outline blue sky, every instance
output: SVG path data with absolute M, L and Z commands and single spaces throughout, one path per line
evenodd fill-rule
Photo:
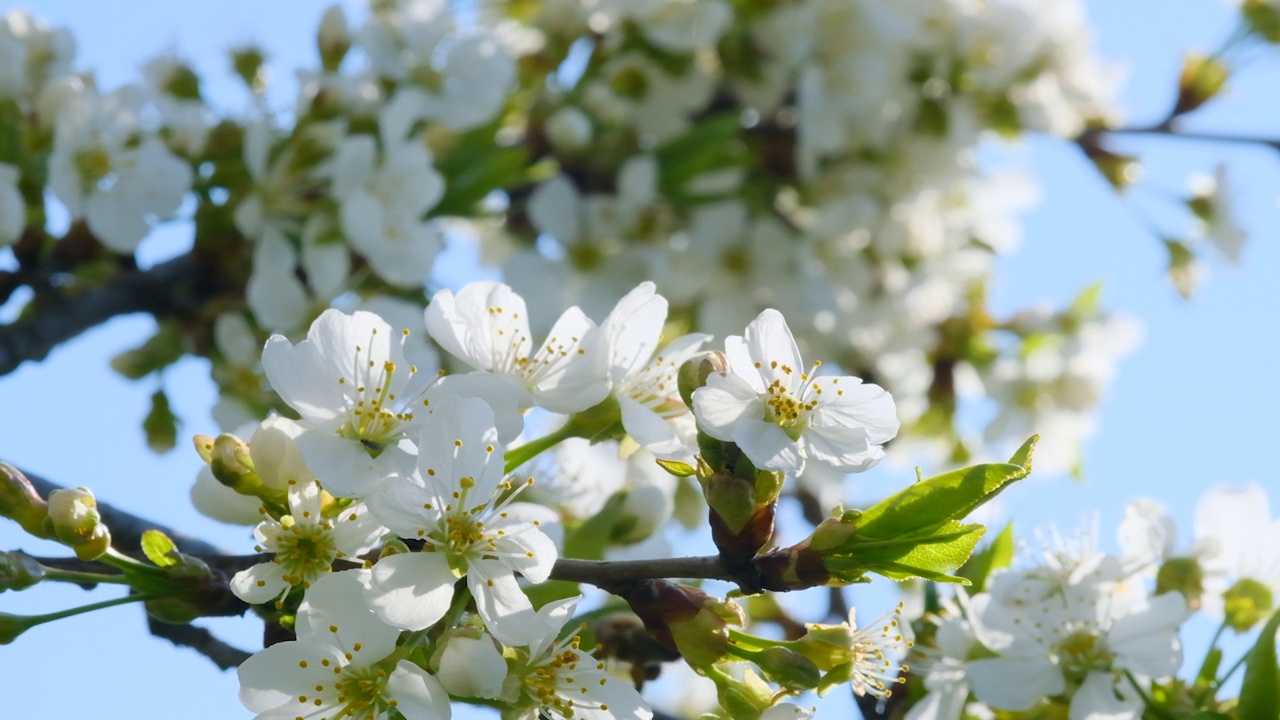
M 1276 153 L 1257 148 L 1127 137 L 1116 147 L 1148 154 L 1147 174 L 1160 187 L 1183 190 L 1188 172 L 1208 172 L 1222 160 L 1233 169 L 1236 201 L 1250 236 L 1241 268 L 1212 263 L 1210 277 L 1194 301 L 1182 301 L 1164 279 L 1164 250 L 1125 203 L 1118 200 L 1071 145 L 1033 138 L 1010 152 L 1025 159 L 1041 188 L 1041 203 L 1025 217 L 1023 247 L 1002 262 L 991 296 L 996 309 L 1012 310 L 1043 299 L 1061 306 L 1090 281 L 1103 280 L 1106 304 L 1140 319 L 1145 341 L 1124 363 L 1100 414 L 1100 433 L 1085 447 L 1085 479 L 1037 476 L 1006 495 L 1003 511 L 1024 529 L 1049 521 L 1070 529 L 1096 509 L 1107 543 L 1126 500 L 1141 494 L 1168 502 L 1181 528 L 1189 528 L 1195 502 L 1212 483 L 1262 482 L 1280 505 L 1280 482 L 1271 464 L 1280 398 L 1276 309 L 1280 307 L 1280 245 L 1276 241 L 1280 173 Z M 164 457 L 145 451 L 138 428 L 154 383 L 123 381 L 106 366 L 109 357 L 146 339 L 152 323 L 144 317 L 120 318 L 57 350 L 47 361 L 0 379 L 0 458 L 67 484 L 89 484 L 102 499 L 244 552 L 250 545 L 243 531 L 215 524 L 191 511 L 186 494 L 200 462 L 185 444 Z M 6 693 L 5 706 L 16 718 L 50 711 L 68 717 L 91 712 L 102 718 L 145 718 L 179 714 L 190 719 L 248 717 L 237 701 L 235 674 L 218 672 L 203 658 L 147 635 L 142 614 L 134 608 L 119 608 L 38 628 L 0 651 L 0 675 L 21 683 L 22 691 Z M 175 47 L 209 77 L 223 77 L 224 49 L 244 39 L 257 39 L 268 49 L 282 98 L 291 98 L 292 68 L 310 62 L 313 32 L 323 4 L 293 0 L 172 3 L 159 0 L 44 0 L 31 9 L 73 30 L 80 44 L 78 67 L 94 68 L 105 89 L 137 77 L 136 68 L 156 51 Z M 1225 2 L 1097 1 L 1087 3 L 1102 53 L 1128 67 L 1120 106 L 1134 125 L 1156 120 L 1171 102 L 1182 53 L 1187 49 L 1209 50 L 1230 32 L 1234 20 Z M 1275 101 L 1280 62 L 1260 52 L 1221 100 L 1188 120 L 1186 127 L 1216 132 L 1280 136 L 1280 108 Z M 188 360 L 168 375 L 184 436 L 216 429 L 207 412 L 214 397 L 201 362 Z M 103 599 L 112 593 L 42 587 L 26 593 L 0 595 L 0 612 L 33 613 Z M 208 623 L 227 639 L 249 649 L 259 642 L 256 622 L 222 620 Z M 861 476 L 858 497 L 874 498 L 905 479 L 886 469 Z M 9 524 L 0 524 L 0 548 L 55 554 L 61 549 L 32 542 Z M 227 81 L 209 88 L 223 108 L 246 108 L 247 100 Z M 180 246 L 189 230 L 178 225 L 152 241 L 159 249 Z M 1193 628 L 1188 645 L 1203 643 L 1203 628 Z M 1175 227 L 1177 217 L 1152 211 Z M 1139 195 L 1144 208 L 1159 207 Z

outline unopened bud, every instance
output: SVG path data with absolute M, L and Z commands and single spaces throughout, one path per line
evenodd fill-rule
M 1190 54 L 1185 59 L 1179 81 L 1179 93 L 1173 114 L 1178 115 L 1196 110 L 1217 95 L 1224 86 L 1230 74 L 1230 69 L 1219 59 L 1198 54 Z
M 265 89 L 265 80 L 262 73 L 262 68 L 266 58 L 264 51 L 256 45 L 249 44 L 230 50 L 233 71 L 246 85 L 252 92 L 259 93 Z
M 821 672 L 813 661 L 801 654 L 787 648 L 775 646 L 763 649 L 750 658 L 760 668 L 767 678 L 789 690 L 798 692 L 816 688 L 821 680 Z
M 12 642 L 24 632 L 33 626 L 31 618 L 0 612 L 0 645 L 5 645 Z
M 1238 581 L 1223 594 L 1225 623 L 1239 634 L 1245 632 L 1269 616 L 1274 606 L 1273 592 L 1264 584 L 1251 578 L 1245 578 Z
M 341 6 L 335 4 L 328 7 L 322 16 L 317 35 L 317 44 L 323 68 L 327 72 L 336 72 L 341 63 L 352 44 L 352 39 L 348 23 L 343 10 Z
M 249 445 L 234 435 L 225 433 L 215 438 L 211 455 L 210 466 L 216 479 L 224 485 L 246 495 L 255 495 L 262 484 L 256 471 Z
M 844 546 L 857 533 L 857 519 L 861 516 L 861 512 L 857 510 L 844 511 L 842 507 L 837 507 L 834 516 L 823 520 L 815 529 L 809 538 L 801 544 L 812 550 L 819 552 L 827 551 Z
M 39 495 L 26 477 L 16 467 L 0 462 L 0 515 L 15 521 L 29 534 L 42 538 L 48 537 L 44 526 L 48 511 L 48 505 Z
M 1157 571 L 1156 590 L 1157 595 L 1175 591 L 1181 593 L 1193 609 L 1200 608 L 1204 574 L 1203 570 L 1195 558 L 1172 558 L 1164 562 Z
M 692 394 L 695 390 L 706 385 L 708 377 L 713 373 L 725 374 L 728 370 L 727 360 L 721 351 L 710 351 L 694 357 L 686 361 L 678 370 L 677 380 L 679 393 L 686 406 L 693 408 Z
M 593 134 L 593 128 L 589 117 L 581 110 L 572 106 L 563 106 L 547 118 L 545 125 L 545 133 L 552 146 L 561 151 L 570 151 L 581 150 L 590 144 Z
M 669 625 L 678 650 L 688 663 L 694 667 L 710 665 L 722 659 L 728 651 L 729 646 L 727 624 L 741 625 L 743 621 L 742 610 L 730 601 L 704 596 L 702 605 L 693 616 L 685 619 L 675 618 L 670 620 Z
M 101 520 L 93 494 L 86 487 L 54 490 L 49 497 L 49 510 L 46 524 L 49 531 L 58 541 L 72 548 L 80 560 L 93 560 L 106 553 L 111 541 L 109 530 Z
M 0 593 L 8 590 L 19 591 L 33 586 L 41 581 L 44 576 L 44 567 L 32 557 L 20 552 L 0 553 Z
M 1280 43 L 1280 8 L 1276 8 L 1269 0 L 1245 0 L 1242 8 L 1242 12 L 1246 21 L 1254 32 L 1256 32 L 1271 43 Z

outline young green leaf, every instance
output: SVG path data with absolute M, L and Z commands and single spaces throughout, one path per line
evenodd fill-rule
M 146 557 L 155 565 L 162 568 L 172 567 L 178 563 L 176 546 L 170 538 L 159 530 L 151 529 L 143 533 L 141 541 L 142 549 Z
M 1031 455 L 1039 436 L 1032 436 L 1015 454 L 1009 463 L 991 463 L 956 470 L 918 482 L 863 511 L 858 528 L 859 535 L 874 538 L 897 538 L 927 531 L 950 520 L 961 520 L 1012 482 L 1026 477 L 1031 472 Z
M 968 580 L 972 586 L 971 593 L 982 592 L 988 579 L 993 571 L 1009 566 L 1013 560 L 1014 544 L 1013 526 L 1011 521 L 986 547 L 976 553 L 958 570 L 957 575 Z
M 1240 692 L 1238 709 L 1241 720 L 1270 720 L 1280 717 L 1280 667 L 1277 660 L 1276 636 L 1280 626 L 1280 611 L 1277 611 L 1263 628 L 1254 646 L 1247 655 L 1246 668 Z

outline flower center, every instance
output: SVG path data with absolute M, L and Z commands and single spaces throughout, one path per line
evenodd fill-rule
M 315 696 L 302 695 L 298 697 L 299 703 L 322 707 L 333 704 L 337 712 L 330 717 L 334 720 L 341 717 L 345 720 L 370 720 L 385 716 L 398 704 L 396 700 L 386 697 L 386 688 L 389 677 L 386 671 L 379 667 L 357 667 L 348 666 L 333 669 L 337 678 L 328 688 L 321 682 L 314 686 Z
M 329 571 L 335 558 L 340 554 L 335 546 L 331 533 L 331 522 L 325 521 L 320 523 L 310 522 L 299 523 L 291 516 L 283 516 L 280 522 L 279 530 L 267 540 L 265 548 L 258 549 L 274 553 L 273 562 L 282 565 L 285 571 L 283 579 L 291 585 L 302 585 L 306 587 Z

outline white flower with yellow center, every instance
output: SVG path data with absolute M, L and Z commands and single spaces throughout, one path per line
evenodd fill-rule
M 623 426 L 633 439 L 662 459 L 692 459 L 693 451 L 674 423 L 688 414 L 688 409 L 680 398 L 677 385 L 677 374 L 681 365 L 696 354 L 711 336 L 703 334 L 689 334 L 676 339 L 658 351 L 668 308 L 667 300 L 656 293 L 653 282 L 644 282 L 620 300 L 600 327 L 601 354 L 614 395 L 619 402 Z
M 294 587 L 309 588 L 312 583 L 329 573 L 335 560 L 356 556 L 373 548 L 383 530 L 362 503 L 354 503 L 337 511 L 335 516 L 326 518 L 323 514 L 321 488 L 313 481 L 291 486 L 287 495 L 291 514 L 261 522 L 253 531 L 258 544 L 254 550 L 274 555 L 269 562 L 260 563 L 237 573 L 231 581 L 231 589 L 240 599 L 251 604 L 258 604 L 277 599 Z
M 298 412 L 308 430 L 297 439 L 307 461 L 326 490 L 342 497 L 362 497 L 372 491 L 382 479 L 393 474 L 408 475 L 414 468 L 414 442 L 423 418 L 430 414 L 433 402 L 455 393 L 482 396 L 498 409 L 498 425 L 504 437 L 515 437 L 524 424 L 510 399 L 503 396 L 504 385 L 476 377 L 439 378 L 406 361 L 404 343 L 410 330 L 395 331 L 376 314 L 358 311 L 350 315 L 330 308 L 312 323 L 306 340 L 294 345 L 281 335 L 271 336 L 263 351 L 262 363 L 268 379 L 281 398 Z
M 368 720 L 383 720 L 402 717 L 408 720 L 446 720 L 452 716 L 448 696 L 435 677 L 400 656 L 396 644 L 400 631 L 383 623 L 363 606 L 365 571 L 352 570 L 321 577 L 309 590 L 297 614 L 297 640 L 271 645 L 239 665 L 240 701 L 261 720 L 288 718 Z
M 647 720 L 653 717 L 652 711 L 631 684 L 606 672 L 604 663 L 580 650 L 580 639 L 577 635 L 560 639 L 563 626 L 570 620 L 580 596 L 550 603 L 539 610 L 532 625 L 537 634 L 529 644 L 527 654 L 517 650 L 518 658 L 504 684 L 501 699 L 521 710 L 513 716 L 522 720 L 536 720 L 541 717 L 581 720 L 612 720 L 616 718 Z
M 512 502 L 527 483 L 515 487 L 504 479 L 502 451 L 490 406 L 475 398 L 457 398 L 446 402 L 424 422 L 419 446 L 418 471 L 413 477 L 391 477 L 367 500 L 377 519 L 402 537 L 423 542 L 422 551 L 384 556 L 373 567 L 367 603 L 385 622 L 410 631 L 427 628 L 442 618 L 451 604 L 457 579 L 465 577 L 479 614 L 493 636 L 508 646 L 528 643 L 534 611 L 515 578 L 517 572 L 534 583 L 546 580 L 557 557 L 556 546 L 537 525 L 556 516 L 541 506 Z
M 838 625 L 820 624 L 806 624 L 806 635 L 787 645 L 811 659 L 823 673 L 823 679 L 817 690 L 821 696 L 838 684 L 848 682 L 857 696 L 869 695 L 880 698 L 891 697 L 893 686 L 904 682 L 904 673 L 909 669 L 899 661 L 912 646 L 909 624 L 902 621 L 902 603 L 861 629 L 856 626 L 856 607 L 850 610 L 847 622 Z
M 747 326 L 745 336 L 730 336 L 724 343 L 729 372 L 709 376 L 706 386 L 693 392 L 694 412 L 701 430 L 716 439 L 734 442 L 758 468 L 799 474 L 809 458 L 839 470 L 860 471 L 871 467 L 885 454 L 881 445 L 896 436 L 899 425 L 893 400 L 884 389 L 851 376 L 815 376 L 818 364 L 806 369 L 787 323 L 780 312 L 768 308 Z
M 533 352 L 528 313 L 524 300 L 508 286 L 493 282 L 474 282 L 456 293 L 444 289 L 434 295 L 425 313 L 426 326 L 429 333 L 445 350 L 476 370 L 505 377 L 521 396 L 521 407 L 538 405 L 554 412 L 571 413 L 586 409 L 602 401 L 608 392 L 607 382 L 592 360 L 590 336 L 596 329 L 594 323 L 577 307 L 570 308 L 560 317 L 539 349 Z

